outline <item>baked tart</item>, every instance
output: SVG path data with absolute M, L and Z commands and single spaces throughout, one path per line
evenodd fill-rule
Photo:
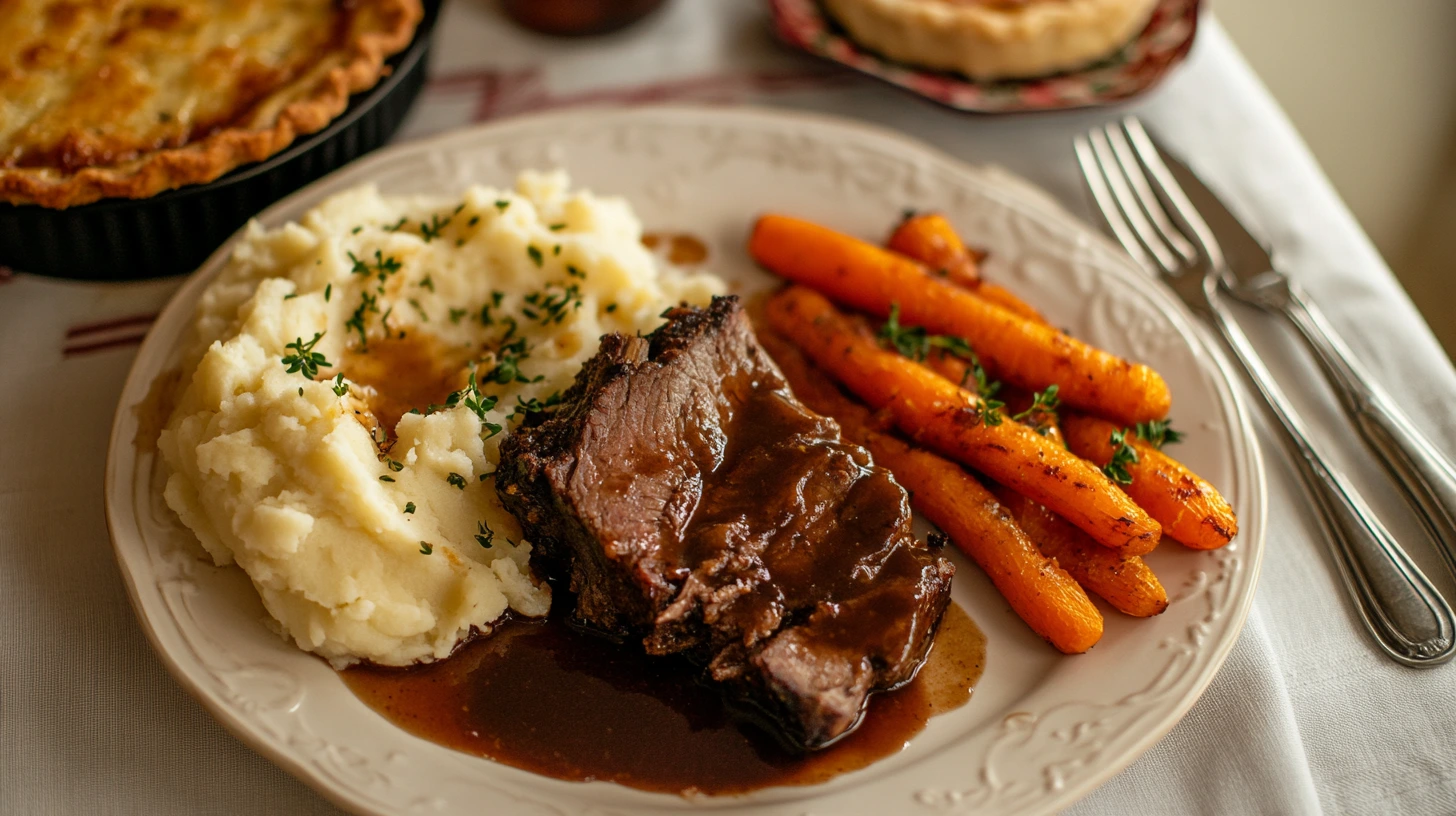
M 278 153 L 300 136 L 321 130 L 346 109 L 351 95 L 373 87 L 388 70 L 384 60 L 408 46 L 423 14 L 419 0 L 44 0 L 12 0 L 0 6 L 0 201 L 62 209 L 107 198 L 146 198 L 169 189 L 212 181 L 233 169 Z
M 956 71 L 976 81 L 1038 77 L 1078 69 L 1111 56 L 1143 29 L 1159 0 L 823 0 L 826 8 L 856 42 L 893 60 L 933 70 Z

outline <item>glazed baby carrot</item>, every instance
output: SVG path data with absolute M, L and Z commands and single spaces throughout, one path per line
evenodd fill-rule
M 1002 486 L 995 486 L 992 491 L 1019 526 L 1045 556 L 1053 559 L 1089 591 L 1101 597 L 1120 612 L 1137 617 L 1149 617 L 1165 611 L 1168 601 L 1165 589 L 1143 559 L 1137 556 L 1126 556 L 1095 544 L 1080 530 L 1037 503 Z
M 987 363 L 994 365 L 1002 377 L 1031 391 L 1058 384 L 1064 403 L 1127 424 L 1165 417 L 1170 405 L 1170 395 L 1163 379 L 1148 367 L 1130 362 L 1089 346 L 1054 329 L 1019 316 L 928 275 L 923 265 L 881 248 L 812 223 L 782 216 L 766 215 L 757 221 L 749 245 L 752 256 L 771 271 L 820 291 L 843 304 L 884 317 L 897 305 L 902 323 L 923 327 L 930 332 L 964 338 Z
M 910 493 L 913 508 L 938 526 L 960 551 L 977 563 L 1027 626 L 1060 651 L 1070 654 L 1085 652 L 1102 637 L 1103 617 L 1073 576 L 1045 556 L 1012 519 L 987 489 L 957 464 L 880 431 L 869 409 L 849 399 L 820 371 L 816 370 L 793 345 L 772 331 L 758 331 L 760 342 L 779 365 L 794 392 L 807 407 L 839 422 L 846 438 L 869 449 L 878 465 L 887 468 Z
M 920 262 L 949 282 L 972 290 L 982 283 L 976 260 L 947 219 L 937 213 L 911 214 L 901 221 L 885 244 L 890 250 Z
M 1225 546 L 1237 533 L 1237 519 L 1226 499 L 1210 484 L 1151 444 L 1139 438 L 1133 430 L 1124 433 L 1123 443 L 1131 447 L 1137 457 L 1135 462 L 1124 454 L 1122 465 L 1131 481 L 1122 487 L 1134 501 L 1160 523 L 1169 537 L 1191 548 L 1207 550 Z M 1100 466 L 1106 465 L 1121 446 L 1113 444 L 1112 435 L 1124 429 L 1112 423 L 1092 417 L 1070 414 L 1063 417 L 1063 430 L 1069 448 L 1078 455 Z
M 1046 320 L 1037 310 L 1005 288 L 985 280 L 980 274 L 976 256 L 966 246 L 947 219 L 937 213 L 913 214 L 904 219 L 892 234 L 887 243 L 889 249 L 918 262 L 950 283 L 961 287 L 986 300 L 1034 322 L 1045 324 Z
M 902 432 L 919 442 L 1037 500 L 1077 525 L 1101 544 L 1129 554 L 1143 554 L 1155 547 L 1160 535 L 1159 525 L 1092 465 L 1019 423 L 1004 421 L 975 394 L 962 389 L 931 370 L 895 352 L 884 350 L 817 292 L 796 285 L 771 297 L 765 309 L 770 326 L 787 337 L 824 371 L 874 408 L 886 410 Z

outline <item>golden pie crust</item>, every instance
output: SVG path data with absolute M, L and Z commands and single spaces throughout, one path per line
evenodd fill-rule
M 1077 69 L 1112 55 L 1145 26 L 1159 0 L 824 0 L 826 7 L 856 42 L 893 60 L 936 70 L 955 71 L 977 80 L 1029 78 Z
M 350 95 L 373 87 L 388 70 L 384 60 L 407 47 L 422 16 L 421 0 L 44 0 L 0 0 L 0 201 L 63 208 L 107 198 L 142 198 L 184 185 L 208 182 L 243 164 L 259 161 L 284 149 L 300 135 L 319 131 L 346 109 Z

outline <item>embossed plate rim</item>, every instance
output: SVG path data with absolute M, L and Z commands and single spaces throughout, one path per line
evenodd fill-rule
M 606 783 L 566 784 L 452 752 L 405 734 L 380 720 L 392 748 L 381 761 L 418 755 L 429 760 L 431 771 L 458 770 L 434 790 L 415 790 L 413 799 L 386 799 L 360 789 L 356 781 L 392 783 L 389 768 L 369 767 L 369 758 L 346 743 L 331 743 L 313 734 L 306 721 L 331 701 L 306 701 L 305 688 L 283 698 L 271 713 L 225 697 L 225 682 L 203 662 L 191 639 L 208 633 L 187 631 L 172 611 L 139 524 L 142 505 L 156 501 L 149 474 L 137 475 L 142 461 L 131 442 L 137 426 L 134 408 L 143 402 L 201 291 L 221 265 L 237 236 L 224 245 L 175 295 L 138 352 L 120 399 L 109 445 L 105 491 L 107 520 L 128 593 L 146 634 L 169 671 L 229 731 L 339 805 L 363 814 L 395 812 L 403 808 L 447 812 L 444 783 L 514 799 L 514 812 L 573 813 L 704 810 L 796 813 L 817 805 L 842 807 L 851 795 L 858 804 L 898 793 L 901 804 L 941 812 L 1044 812 L 1066 807 L 1127 766 L 1171 729 L 1192 706 L 1231 651 L 1251 605 L 1264 546 L 1266 499 L 1262 460 L 1247 408 L 1228 365 L 1172 295 L 1147 283 L 1121 251 L 1033 187 L 996 169 L 972 167 L 898 133 L 823 115 L 720 108 L 666 107 L 575 110 L 518 118 L 387 149 L 316 182 L 262 212 L 260 220 L 272 224 L 339 189 L 384 174 L 385 169 L 472 151 L 507 151 L 507 145 L 548 144 L 562 134 L 650 132 L 653 127 L 709 127 L 819 140 L 894 158 L 913 171 L 933 171 L 937 182 L 1042 229 L 1064 231 L 1071 243 L 1065 251 L 1091 254 L 1080 261 L 1099 284 L 1109 277 L 1124 299 L 1140 300 L 1188 348 L 1227 428 L 1229 467 L 1244 530 L 1234 547 L 1198 569 L 1190 592 L 1195 597 L 1220 584 L 1229 592 L 1206 620 L 1193 622 L 1212 630 L 1213 642 L 1203 643 L 1196 632 L 1148 687 L 1132 683 L 1114 701 L 1092 705 L 1096 710 L 1130 706 L 1149 694 L 1156 704 L 1147 723 L 1137 719 L 1099 743 L 1098 723 L 1078 722 L 1072 733 L 1050 735 L 1071 744 L 1086 739 L 1090 761 L 1071 760 L 1066 780 L 1049 765 L 1040 786 L 986 772 L 979 778 L 934 778 L 947 788 L 969 783 L 969 790 L 937 792 L 914 780 L 950 760 L 960 762 L 984 743 L 989 765 L 999 738 L 989 721 L 949 740 L 940 732 L 939 752 L 912 765 L 892 759 L 820 787 L 775 789 L 743 798 L 690 800 L 635 791 Z M 1060 703 L 1038 714 L 1000 711 L 1000 736 L 1018 737 L 1029 717 L 1031 737 Z M 1162 690 L 1158 678 L 1172 671 L 1179 652 L 1188 654 L 1188 665 Z M 186 606 L 210 600 L 185 593 L 175 602 Z M 231 660 L 240 666 L 248 645 L 241 642 Z M 328 723 L 329 727 L 373 729 L 374 725 Z M 1039 700 L 1044 690 L 1035 687 L 1020 699 Z M 1232 571 L 1208 580 L 1208 567 Z M 313 756 L 296 744 L 312 739 Z M 213 571 L 200 561 L 185 570 Z M 1178 647 L 1170 636 L 1158 648 Z M 278 649 L 294 649 L 278 639 Z

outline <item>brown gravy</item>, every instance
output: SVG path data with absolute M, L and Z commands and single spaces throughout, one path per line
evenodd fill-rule
M 476 639 L 442 662 L 404 670 L 358 667 L 342 672 L 343 680 L 360 699 L 406 731 L 449 747 L 540 774 L 571 781 L 608 780 L 638 789 L 683 794 L 734 795 L 771 786 L 816 784 L 897 753 L 935 716 L 968 701 L 984 667 L 984 636 L 966 613 L 953 603 L 947 610 L 929 658 L 914 681 L 897 690 L 873 696 L 861 727 L 831 747 L 807 756 L 790 755 L 765 733 L 732 719 L 716 693 L 694 681 L 694 671 L 684 663 L 646 657 L 634 651 L 576 631 L 554 618 L 544 622 L 508 622 L 492 635 Z
M 470 350 L 450 349 L 434 337 L 421 331 L 381 338 L 371 338 L 367 350 L 352 348 L 344 354 L 340 369 L 348 380 L 365 388 L 364 398 L 383 428 L 392 432 L 401 416 L 413 409 L 423 410 L 433 404 L 443 404 L 451 393 L 467 385 Z
M 677 266 L 690 266 L 703 263 L 707 258 L 709 253 L 708 248 L 702 240 L 690 234 L 682 233 L 647 233 L 642 236 L 642 244 L 650 250 L 663 254 L 669 262 Z

